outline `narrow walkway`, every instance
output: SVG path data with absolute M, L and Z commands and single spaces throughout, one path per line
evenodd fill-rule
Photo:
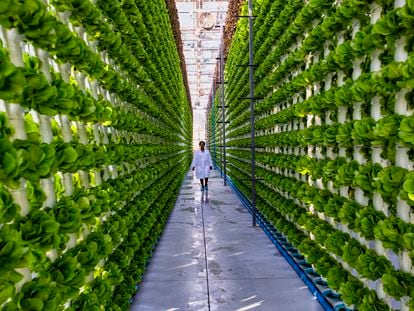
M 211 310 L 224 311 L 268 310 L 293 311 L 319 311 L 323 310 L 304 284 L 264 233 L 260 227 L 252 228 L 251 217 L 229 187 L 224 187 L 218 171 L 213 171 L 209 184 L 209 194 L 200 192 L 199 181 L 194 179 L 191 171 L 187 177 L 170 218 L 138 292 L 131 307 L 131 311 L 194 310 L 207 311 Z

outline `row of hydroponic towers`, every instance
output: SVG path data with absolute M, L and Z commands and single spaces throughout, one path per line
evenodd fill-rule
M 276 236 L 306 259 L 306 267 L 322 276 L 322 283 L 330 287 L 327 297 L 340 295 L 348 308 L 360 310 L 414 310 L 413 246 L 414 236 L 414 217 L 413 128 L 413 87 L 414 67 L 413 40 L 414 3 L 410 1 L 265 1 L 253 1 L 253 11 L 249 10 L 248 1 L 243 2 L 235 33 L 222 56 L 226 58 L 223 77 L 217 72 L 210 103 L 209 120 L 209 143 L 216 164 L 230 179 L 264 219 L 268 220 L 277 230 Z M 251 17 L 255 23 L 249 25 Z

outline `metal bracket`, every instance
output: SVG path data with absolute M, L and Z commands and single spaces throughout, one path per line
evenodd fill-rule
M 260 65 L 254 64 L 253 65 L 247 64 L 239 64 L 235 66 L 240 67 L 257 67 Z
M 245 15 L 236 15 L 236 18 L 254 18 L 252 19 L 257 18 L 257 16 Z
M 263 178 L 242 178 L 239 180 L 253 180 L 257 181 L 264 180 Z
M 237 99 L 242 100 L 262 100 L 265 98 L 257 97 L 240 97 Z

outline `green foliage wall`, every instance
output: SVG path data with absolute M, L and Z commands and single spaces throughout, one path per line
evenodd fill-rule
M 141 280 L 147 261 L 169 214 L 191 159 L 191 114 L 180 69 L 180 64 L 165 0 L 142 1 L 138 0 L 113 1 L 103 0 L 2 0 L 0 8 L 0 309 L 6 310 L 126 310 L 137 283 Z
M 221 169 L 223 161 L 223 151 L 224 149 L 219 146 L 223 146 L 223 128 L 221 122 L 222 122 L 221 105 L 221 88 L 219 87 L 216 91 L 212 101 L 211 109 L 207 121 L 210 127 L 210 129 L 207 134 L 208 146 L 210 149 L 211 156 L 214 163 Z
M 414 246 L 414 174 L 413 170 L 414 140 L 413 98 L 414 74 L 414 2 L 410 0 L 379 0 L 373 1 L 351 0 L 334 1 L 320 0 L 266 0 L 255 3 L 255 80 L 256 86 L 255 97 L 264 98 L 255 105 L 257 173 L 258 208 L 289 240 L 327 281 L 331 288 L 340 293 L 346 304 L 359 310 L 414 310 L 414 278 L 413 274 Z M 226 66 L 226 92 L 227 108 L 228 173 L 245 195 L 251 197 L 250 170 L 250 144 L 249 101 L 239 99 L 249 95 L 248 68 L 239 65 L 248 63 L 248 31 L 246 19 L 240 19 L 230 50 Z M 211 119 L 219 118 L 220 111 L 212 111 Z M 219 138 L 218 127 L 212 129 Z

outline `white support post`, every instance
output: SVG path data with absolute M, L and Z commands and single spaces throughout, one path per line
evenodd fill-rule
M 24 120 L 25 112 L 22 106 L 18 104 L 8 103 L 10 104 L 5 104 L 9 121 L 15 131 L 12 137 L 13 140 L 18 139 L 26 139 L 27 137 L 25 130 Z M 9 30 L 5 30 L 5 35 L 7 42 L 7 46 L 9 50 L 11 62 L 15 65 L 20 67 L 24 66 L 22 51 L 20 43 L 22 38 L 18 33 L 16 28 Z M 20 212 L 21 216 L 26 216 L 29 212 L 29 204 L 26 191 L 26 183 L 25 179 L 21 178 L 19 188 L 15 190 L 10 190 L 10 193 L 13 198 L 13 201 L 20 206 Z M 22 286 L 26 283 L 32 280 L 32 273 L 29 268 L 20 268 L 15 270 L 24 277 L 16 284 L 16 291 L 20 292 Z

